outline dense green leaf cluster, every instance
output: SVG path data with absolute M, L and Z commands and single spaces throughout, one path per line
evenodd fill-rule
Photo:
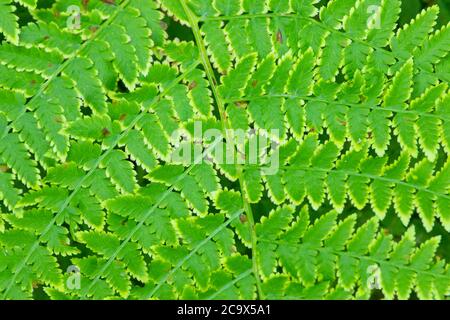
M 88 0 L 0 0 L 0 143 L 0 298 L 5 299 L 342 299 L 448 299 L 450 292 L 450 179 L 450 23 L 436 27 L 440 6 L 428 6 L 406 25 L 397 25 L 403 3 L 399 0 Z M 267 162 L 249 163 L 252 139 L 259 133 L 277 132 L 268 157 L 277 160 L 277 172 L 265 172 Z M 216 142 L 196 135 L 197 124 L 223 134 Z M 235 153 L 231 161 L 224 163 L 211 151 L 231 146 Z M 188 161 L 174 161 L 173 155 L 183 150 L 200 150 Z M 236 130 L 249 131 L 244 142 L 238 143 L 231 133 Z M 185 132 L 181 142 L 172 140 L 175 131 Z

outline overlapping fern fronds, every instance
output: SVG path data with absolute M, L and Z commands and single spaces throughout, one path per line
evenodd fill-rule
M 448 299 L 450 289 L 450 197 L 450 90 L 450 24 L 435 29 L 440 7 L 431 5 L 406 26 L 397 26 L 401 0 L 332 0 L 323 5 L 317 0 L 149 0 L 95 1 L 55 0 L 42 7 L 36 0 L 0 0 L 0 159 L 0 297 L 4 299 L 50 298 L 55 299 L 119 298 L 144 299 L 366 299 L 375 297 L 394 298 Z M 248 159 L 250 134 L 242 149 L 228 133 L 234 129 L 252 132 L 278 132 L 270 157 L 278 157 L 278 170 L 270 175 L 263 170 L 265 165 L 236 161 L 224 164 L 212 154 L 213 142 L 197 137 L 193 128 L 199 123 L 222 133 L 222 140 Z M 183 144 L 202 152 L 187 163 L 171 160 Z M 79 27 L 66 23 L 73 18 L 70 6 L 79 8 Z M 170 139 L 177 129 L 187 134 L 181 145 Z M 27 13 L 31 22 L 23 25 L 17 6 Z

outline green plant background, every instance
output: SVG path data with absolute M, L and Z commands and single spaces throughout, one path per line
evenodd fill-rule
M 447 24 L 450 19 L 450 0 L 404 0 L 402 6 L 402 10 L 399 23 L 402 25 L 408 22 L 418 14 L 423 9 L 436 4 L 440 6 L 440 14 L 437 27 Z M 411 222 L 415 225 L 417 234 L 417 240 L 421 242 L 433 235 L 442 235 L 442 240 L 439 248 L 438 255 L 444 258 L 448 261 L 450 260 L 450 234 L 446 232 L 441 225 L 436 225 L 431 233 L 427 233 L 424 229 L 419 217 L 415 216 Z M 406 230 L 397 215 L 391 213 L 380 223 L 386 232 L 392 233 L 395 240 L 399 240 Z M 192 31 L 171 20 L 167 19 L 167 32 L 172 35 L 182 40 L 193 40 Z M 22 26 L 33 20 L 29 14 L 27 9 L 17 4 L 17 9 L 16 13 L 19 18 L 19 23 Z M 255 209 L 260 207 L 265 210 L 255 210 L 255 212 L 266 212 L 275 207 L 267 198 L 257 204 Z M 34 293 L 34 299 L 48 299 L 48 297 L 40 287 Z M 329 211 L 333 207 L 324 205 L 318 212 L 313 213 L 314 216 L 319 216 Z M 54 1 L 50 0 L 39 0 L 38 7 L 51 7 Z M 390 152 L 394 153 L 401 149 L 399 145 L 397 149 L 391 148 Z M 227 182 L 224 187 L 233 187 L 233 183 Z M 320 4 L 325 4 L 330 0 L 322 0 Z M 369 219 L 372 215 L 368 212 L 367 216 Z M 260 216 L 255 216 L 255 220 L 259 220 Z M 0 34 L 0 42 L 4 36 Z

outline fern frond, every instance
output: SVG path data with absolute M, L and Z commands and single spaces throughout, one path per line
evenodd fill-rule
M 317 135 L 313 134 L 306 137 L 297 149 L 291 147 L 296 144 L 292 140 L 281 146 L 284 150 L 285 155 L 278 174 L 264 177 L 265 183 L 273 203 L 278 204 L 288 199 L 291 203 L 301 204 L 306 197 L 313 208 L 319 209 L 327 198 L 337 211 L 342 212 L 348 197 L 353 206 L 361 210 L 370 204 L 372 209 L 380 219 L 384 218 L 392 203 L 404 225 L 408 226 L 412 214 L 417 210 L 425 228 L 430 232 L 433 226 L 435 218 L 439 218 L 446 229 L 450 227 L 447 207 L 449 200 L 448 189 L 443 182 L 448 174 L 449 165 L 448 161 L 441 167 L 425 159 L 411 166 L 411 157 L 405 153 L 395 160 L 387 157 L 373 157 L 369 156 L 366 148 L 359 150 L 352 149 L 341 155 L 338 147 L 332 142 L 320 144 Z M 262 177 L 258 172 L 258 176 L 244 176 L 251 184 L 252 188 L 248 191 L 251 202 L 258 202 L 262 195 Z M 255 169 L 250 166 L 247 170 L 254 173 Z
M 319 76 L 320 68 L 310 49 L 297 59 L 289 55 L 276 62 L 270 57 L 261 62 L 254 73 L 248 66 L 248 57 L 241 60 L 230 74 L 223 79 L 224 84 L 233 81 L 234 74 L 244 73 L 246 77 L 250 77 L 245 90 L 226 92 L 226 100 L 233 125 L 238 126 L 233 118 L 245 118 L 247 122 L 254 121 L 256 128 L 263 129 L 268 132 L 272 129 L 278 129 L 284 138 L 284 128 L 288 127 L 291 134 L 301 140 L 304 134 L 311 130 L 321 133 L 325 128 L 332 141 L 341 146 L 347 141 L 351 141 L 358 150 L 367 141 L 379 156 L 383 156 L 392 142 L 390 128 L 394 129 L 398 141 L 413 157 L 417 157 L 419 144 L 430 161 L 434 161 L 440 149 L 440 141 L 448 154 L 446 133 L 448 124 L 445 107 L 437 108 L 447 93 L 447 84 L 443 83 L 430 87 L 419 97 L 412 99 L 411 94 L 413 90 L 413 63 L 410 59 L 392 79 L 388 79 L 373 69 L 355 73 L 353 80 L 339 84 L 325 81 Z M 370 81 L 374 76 L 378 77 L 376 85 Z M 236 109 L 237 104 L 246 106 Z
M 257 225 L 259 261 L 260 269 L 267 282 L 284 280 L 278 292 L 271 293 L 281 298 L 289 282 L 282 277 L 296 281 L 308 287 L 318 280 L 332 282 L 337 280 L 337 286 L 349 291 L 356 289 L 359 298 L 370 296 L 370 274 L 366 271 L 371 268 L 379 271 L 380 286 L 386 298 L 408 299 L 414 290 L 421 299 L 444 298 L 450 285 L 449 268 L 441 261 L 432 260 L 441 238 L 432 238 L 419 247 L 416 246 L 415 233 L 413 228 L 409 229 L 399 242 L 394 241 L 392 236 L 379 231 L 379 223 L 375 217 L 357 228 L 357 215 L 353 214 L 344 219 L 337 219 L 338 215 L 335 211 L 331 211 L 312 223 L 308 211 L 304 209 L 296 215 L 291 207 L 281 207 L 273 211 Z M 294 292 L 299 299 L 302 295 L 297 288 Z M 282 267 L 283 273 L 276 271 L 278 266 Z
M 253 51 L 257 52 L 261 57 L 265 57 L 273 46 L 277 55 L 282 56 L 290 50 L 296 52 L 300 49 L 305 50 L 312 47 L 317 55 L 324 46 L 324 50 L 330 50 L 332 45 L 335 55 L 323 54 L 324 65 L 340 66 L 341 62 L 334 60 L 342 54 L 345 75 L 350 78 L 357 69 L 362 69 L 367 62 L 378 66 L 388 74 L 389 66 L 404 62 L 412 56 L 404 53 L 425 45 L 425 38 L 433 29 L 439 8 L 435 6 L 423 12 L 408 26 L 394 37 L 394 32 L 400 11 L 400 1 L 332 1 L 319 11 L 314 5 L 317 1 L 290 1 L 282 5 L 277 2 L 267 1 L 259 4 L 237 0 L 233 5 L 197 0 L 190 0 L 188 4 L 196 16 L 202 30 L 209 54 L 214 64 L 223 74 L 228 72 L 234 59 L 238 60 Z M 184 11 L 180 10 L 175 2 L 162 1 L 161 5 L 178 19 L 188 23 Z M 449 50 L 445 46 L 446 36 L 442 34 L 441 55 L 446 56 Z M 418 70 L 429 72 L 433 70 L 421 63 Z M 434 74 L 427 74 L 427 77 L 436 80 L 440 78 Z M 324 71 L 326 81 L 334 75 Z M 373 28 L 369 21 L 377 23 Z M 436 58 L 431 62 L 436 64 Z M 320 21 L 314 18 L 318 16 Z M 388 45 L 390 49 L 384 49 Z

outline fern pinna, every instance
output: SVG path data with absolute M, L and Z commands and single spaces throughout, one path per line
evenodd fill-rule
M 450 24 L 436 27 L 439 6 L 430 6 L 407 25 L 397 26 L 401 0 L 156 0 L 74 1 L 0 0 L 0 171 L 0 296 L 4 299 L 362 299 L 448 299 L 450 291 L 450 196 L 449 192 L 450 104 Z M 266 170 L 271 161 L 250 162 L 251 144 L 259 132 L 270 138 L 267 159 L 276 160 L 276 170 Z M 196 134 L 197 125 L 221 133 L 219 140 L 207 139 Z M 173 156 L 182 149 L 201 151 L 186 161 L 176 161 Z M 231 161 L 222 162 L 214 151 L 230 147 L 235 153 Z M 236 141 L 233 131 L 247 131 L 244 141 Z M 175 131 L 184 132 L 179 142 L 172 139 Z

